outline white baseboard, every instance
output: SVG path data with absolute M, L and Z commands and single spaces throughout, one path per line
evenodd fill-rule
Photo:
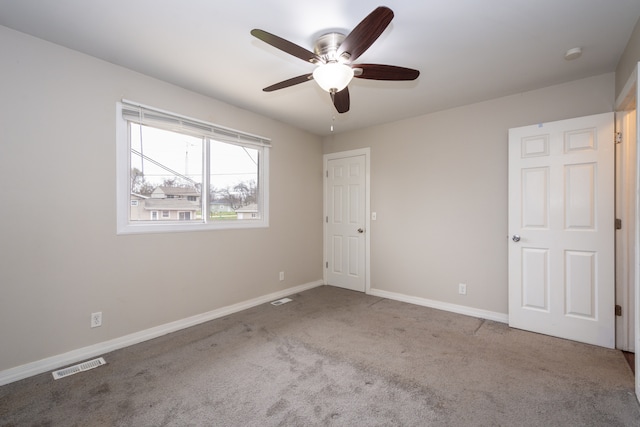
M 438 301 L 417 297 L 410 296 L 398 293 L 375 289 L 370 289 L 368 294 L 394 300 L 432 308 L 455 313 L 504 323 L 508 323 L 508 314 L 499 313 L 480 309 Z
M 66 366 L 116 350 L 155 338 L 247 309 L 300 292 L 320 286 L 324 284 L 322 280 L 316 281 L 290 288 L 253 299 L 176 321 L 103 342 L 12 368 L 0 372 L 0 386 L 29 377 Z

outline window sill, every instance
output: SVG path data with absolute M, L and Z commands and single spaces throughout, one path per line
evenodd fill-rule
M 246 221 L 223 222 L 217 223 L 170 223 L 159 221 L 156 223 L 150 223 L 118 225 L 117 231 L 117 235 L 140 234 L 165 233 L 224 230 L 243 229 L 269 228 L 268 220 L 248 220 Z

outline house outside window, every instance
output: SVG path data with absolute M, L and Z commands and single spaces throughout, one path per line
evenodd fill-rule
M 268 139 L 248 134 L 133 103 L 123 101 L 117 105 L 118 234 L 173 231 L 268 227 L 268 163 L 270 143 Z
M 236 210 L 237 217 L 241 219 L 254 220 L 255 220 L 259 218 L 259 210 L 257 205 L 255 204 L 251 204 Z

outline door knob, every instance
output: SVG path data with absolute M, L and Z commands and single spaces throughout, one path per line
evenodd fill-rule
M 515 242 L 519 242 L 520 240 L 521 239 L 519 235 L 515 234 L 514 236 L 513 234 L 512 240 Z
M 363 233 L 365 231 L 361 228 L 360 228 L 356 231 L 359 233 Z

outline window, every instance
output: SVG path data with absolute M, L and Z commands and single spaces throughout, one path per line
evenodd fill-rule
M 133 103 L 124 101 L 117 104 L 117 203 L 118 233 L 133 233 L 261 227 L 268 227 L 268 159 L 270 144 L 269 139 L 248 134 Z

